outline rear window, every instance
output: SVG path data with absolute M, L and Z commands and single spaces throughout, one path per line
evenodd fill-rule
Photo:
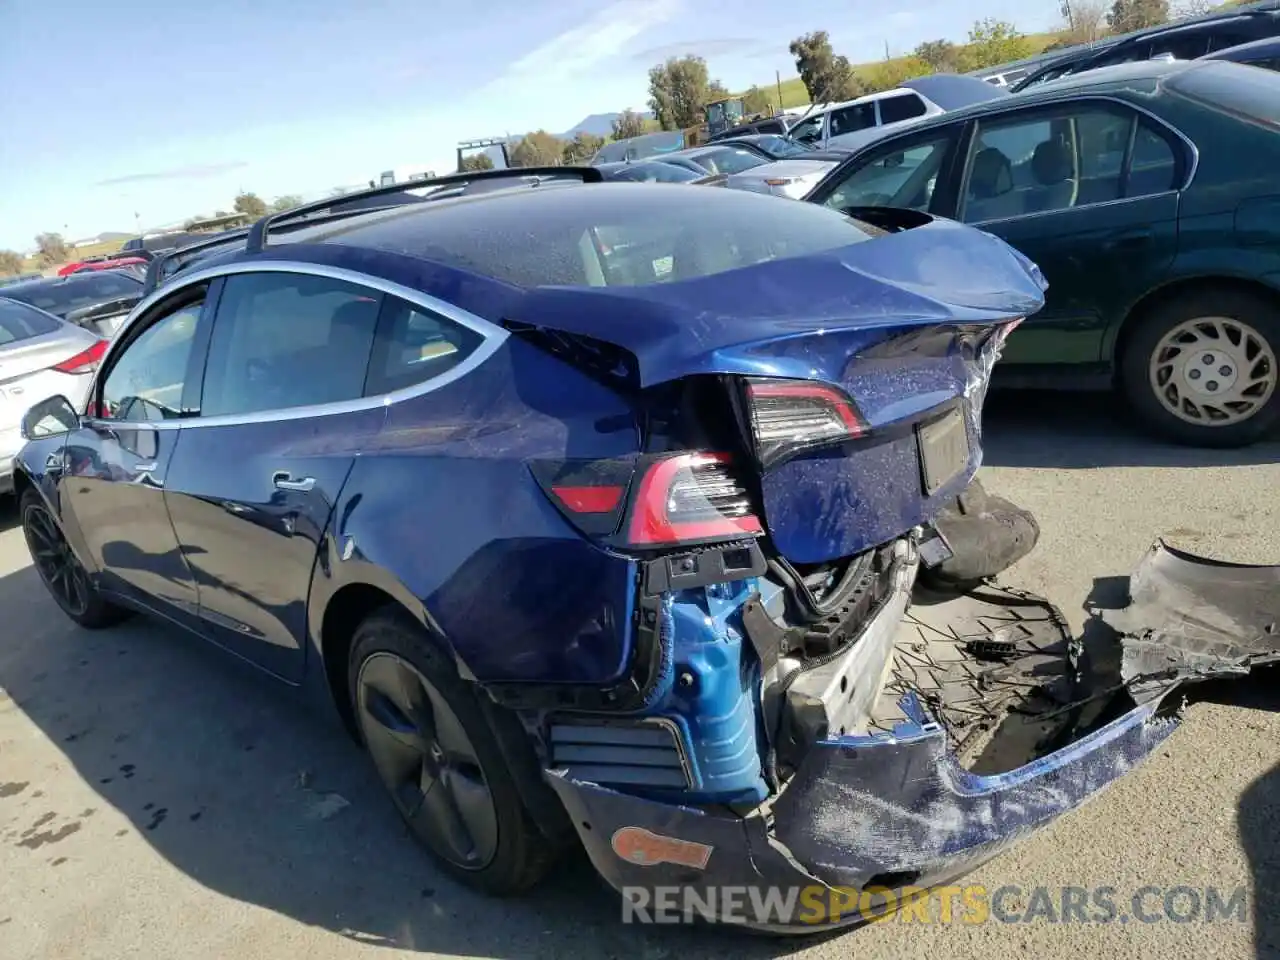
M 63 280 L 36 283 L 6 291 L 5 295 L 32 305 L 58 316 L 64 316 L 79 308 L 117 299 L 141 295 L 142 282 L 133 276 L 116 272 L 86 272 L 74 274 Z
M 1202 64 L 1172 76 L 1166 82 L 1166 87 L 1187 98 L 1210 107 L 1273 129 L 1280 126 L 1280 75 L 1270 70 L 1242 69 L 1239 65 L 1217 61 L 1207 61 Z
M 334 238 L 359 245 L 369 243 L 441 262 L 520 286 L 637 286 L 705 277 L 770 260 L 818 253 L 858 243 L 874 236 L 874 229 L 831 209 L 807 203 L 784 201 L 744 191 L 701 190 L 678 186 L 605 184 L 589 187 L 543 188 L 490 200 L 454 201 L 449 209 L 440 205 L 420 216 L 344 234 Z
M 0 347 L 20 341 L 55 332 L 59 329 L 58 321 L 21 303 L 0 299 Z

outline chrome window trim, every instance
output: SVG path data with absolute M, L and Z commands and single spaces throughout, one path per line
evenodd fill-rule
M 116 335 L 101 362 L 100 369 L 109 372 L 124 333 L 140 317 L 161 301 L 169 299 L 188 287 L 239 274 L 268 272 L 316 276 L 350 283 L 404 300 L 471 330 L 483 338 L 482 343 L 463 361 L 445 373 L 397 391 L 343 401 L 233 414 L 155 421 L 129 421 L 84 417 L 84 423 L 111 428 L 128 427 L 167 430 L 263 423 L 335 415 L 385 407 L 432 392 L 463 377 L 489 359 L 505 342 L 510 335 L 508 331 L 487 320 L 440 299 L 394 282 L 348 269 L 300 261 L 264 260 L 226 264 L 194 271 L 155 291 L 137 305 Z M 96 376 L 89 396 L 96 394 Z
M 1080 104 L 1087 105 L 1099 102 L 1109 103 L 1134 111 L 1181 142 L 1190 153 L 1190 161 L 1182 184 L 1156 194 L 1145 194 L 1139 197 L 1127 197 L 1090 204 L 971 222 L 963 220 L 968 200 L 966 189 L 981 132 L 983 120 L 989 119 L 988 115 L 973 117 L 961 122 L 973 124 L 974 133 L 969 139 L 968 152 L 958 186 L 956 220 L 967 225 L 995 223 L 1131 202 L 1169 193 L 1181 193 L 1191 186 L 1198 171 L 1200 153 L 1194 142 L 1177 128 L 1143 107 L 1122 98 L 1105 94 L 1091 94 L 1084 96 L 1065 96 L 1028 106 L 1019 104 L 993 113 L 990 117 L 1000 118 L 1017 111 L 1024 111 L 1029 114 L 1037 110 Z

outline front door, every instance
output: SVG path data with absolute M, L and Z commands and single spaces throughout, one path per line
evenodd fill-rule
M 180 551 L 165 504 L 164 490 L 172 458 L 180 439 L 198 329 L 203 320 L 205 290 L 188 290 L 176 301 L 161 305 L 133 324 L 127 341 L 110 357 L 93 390 L 81 428 L 68 435 L 61 487 L 64 509 L 89 556 L 101 571 L 104 588 L 125 594 L 166 614 L 193 617 L 197 609 L 197 595 L 192 575 Z
M 385 407 L 362 399 L 382 296 L 376 291 L 325 276 L 267 270 L 226 276 L 210 338 L 198 418 L 188 423 L 168 472 L 165 493 L 177 538 L 198 585 L 201 625 L 214 641 L 287 681 L 299 682 L 304 666 L 309 586 L 333 508 L 357 454 L 385 422 Z
M 1095 365 L 1104 360 L 1104 334 L 1109 325 L 1164 277 L 1177 251 L 1178 181 L 1182 170 L 1181 146 L 1171 134 L 1133 111 L 1111 103 L 1087 102 L 1061 107 L 1009 114 L 978 122 L 960 197 L 959 219 L 1002 238 L 1039 265 L 1049 284 L 1045 307 L 1009 337 L 1001 366 L 1020 364 Z

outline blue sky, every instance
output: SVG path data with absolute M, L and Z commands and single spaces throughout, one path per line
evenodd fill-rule
M 645 107 L 648 67 L 668 56 L 696 52 L 707 58 L 712 75 L 734 89 L 795 74 L 786 44 L 799 33 L 826 28 L 837 51 L 857 62 L 908 51 L 921 41 L 942 37 L 961 41 L 975 18 L 1007 18 L 1029 33 L 1057 23 L 1057 0 L 737 0 L 731 5 L 682 0 L 493 0 L 480 4 L 426 0 L 131 0 L 123 4 L 86 0 L 0 1 L 0 248 L 29 249 L 40 230 L 60 231 L 69 239 L 164 224 L 225 208 L 242 188 L 269 199 L 285 194 L 317 195 L 338 184 L 362 183 L 393 166 L 419 164 L 442 171 L 453 168 L 456 140 L 543 128 L 559 133 L 589 114 Z

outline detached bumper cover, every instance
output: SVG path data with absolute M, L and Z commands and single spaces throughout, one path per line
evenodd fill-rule
M 776 899 L 778 914 L 747 919 L 753 927 L 781 932 L 812 932 L 859 921 L 856 896 L 851 907 L 848 891 L 896 891 L 949 883 L 1032 832 L 1077 807 L 1136 766 L 1174 731 L 1178 719 L 1159 710 L 1165 696 L 1185 680 L 1246 672 L 1253 663 L 1280 659 L 1280 567 L 1248 567 L 1220 564 L 1176 552 L 1158 542 L 1133 576 L 1130 605 L 1104 619 L 1117 625 L 1115 635 L 1129 709 L 1085 735 L 1007 772 L 980 775 L 962 767 L 955 754 L 956 729 L 945 706 L 926 709 L 916 691 L 901 696 L 899 719 L 891 731 L 835 738 L 817 743 L 769 809 L 741 817 L 728 810 L 678 805 L 632 796 L 548 770 L 548 778 L 572 818 L 595 867 L 614 888 L 647 891 L 654 899 L 676 887 L 706 903 L 717 903 L 714 889 L 757 887 L 767 903 L 766 889 L 818 891 L 847 905 L 840 915 L 805 913 Z M 1068 705 L 1078 716 L 1088 712 L 1088 698 Z M 715 918 L 744 922 L 741 916 Z

